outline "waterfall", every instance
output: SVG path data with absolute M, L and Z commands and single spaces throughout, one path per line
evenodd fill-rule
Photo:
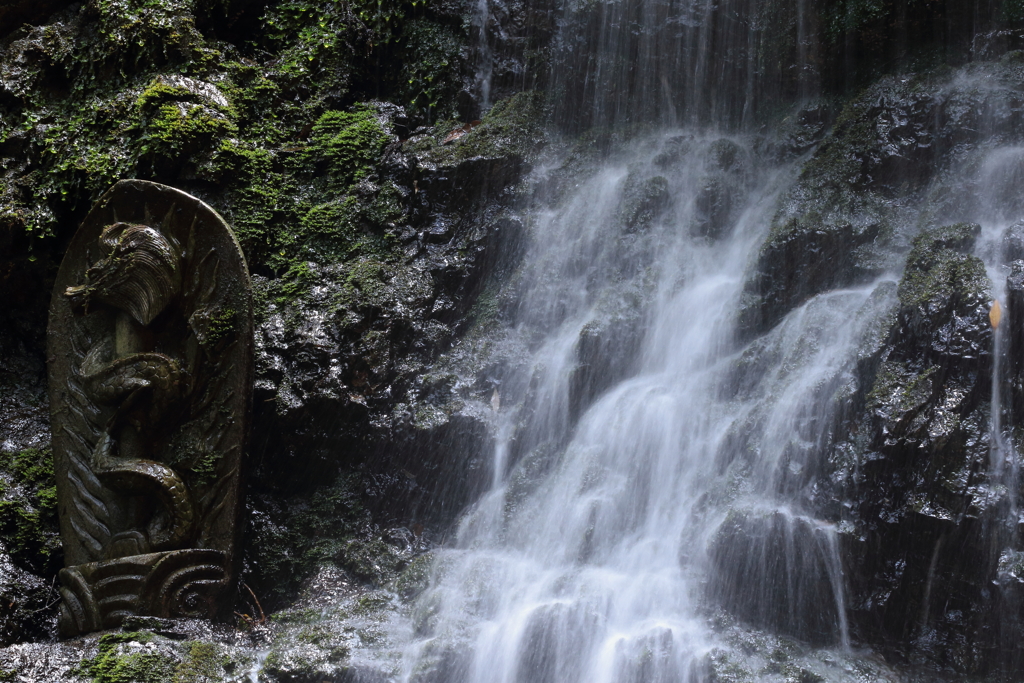
M 766 233 L 776 196 L 791 181 L 792 165 L 759 165 L 747 138 L 667 129 L 629 144 L 552 207 L 535 211 L 512 337 L 530 353 L 529 362 L 502 378 L 494 486 L 461 520 L 455 543 L 438 551 L 431 586 L 417 604 L 419 638 L 407 654 L 406 680 L 418 680 L 422 670 L 441 667 L 444 681 L 705 681 L 706 658 L 716 645 L 705 623 L 709 601 L 737 608 L 749 621 L 842 649 L 850 646 L 836 527 L 804 509 L 805 488 L 827 434 L 836 397 L 843 395 L 862 335 L 887 302 L 869 287 L 831 292 L 797 309 L 767 337 L 745 348 L 733 334 L 747 268 Z M 711 177 L 730 181 L 730 210 L 710 223 L 703 194 Z
M 418 683 L 713 682 L 732 660 L 769 675 L 775 665 L 737 642 L 734 623 L 799 640 L 828 653 L 804 666 L 858 657 L 853 644 L 847 562 L 854 514 L 816 488 L 851 396 L 869 394 L 858 369 L 866 348 L 900 310 L 896 283 L 912 238 L 932 221 L 917 189 L 893 211 L 891 244 L 870 278 L 813 292 L 753 341 L 738 325 L 752 271 L 805 158 L 775 154 L 755 124 L 815 94 L 818 84 L 815 28 L 804 2 L 630 0 L 565 4 L 550 77 L 554 130 L 569 137 L 590 130 L 590 151 L 564 146 L 534 172 L 532 198 L 524 208 L 530 243 L 518 272 L 503 288 L 509 318 L 493 347 L 515 351 L 496 361 L 491 489 L 463 515 L 452 538 L 436 551 L 430 583 L 413 608 L 413 635 L 403 654 L 401 680 Z M 994 282 L 1007 281 L 1005 237 L 1017 227 L 1024 259 L 1024 232 L 1015 200 L 1024 154 L 998 145 L 982 163 L 974 157 L 941 181 L 958 188 L 990 188 L 947 218 L 984 224 L 977 248 Z M 1011 514 L 995 523 L 1009 528 L 992 536 L 1008 565 L 1016 563 L 1018 456 L 1004 423 L 1008 332 L 997 340 L 993 395 L 991 476 L 1009 495 Z M 935 579 L 951 553 L 942 531 L 930 549 L 914 627 L 924 640 L 942 597 Z M 807 680 L 859 681 L 852 668 L 837 667 Z M 1004 305 L 1013 294 L 998 286 Z M 1024 290 L 1023 260 L 1016 271 Z
M 491 27 L 491 10 L 489 0 L 477 0 L 473 10 L 471 23 L 475 56 L 476 69 L 474 76 L 474 85 L 477 92 L 481 108 L 486 111 L 493 104 L 491 93 L 494 63 L 494 58 L 489 31 Z

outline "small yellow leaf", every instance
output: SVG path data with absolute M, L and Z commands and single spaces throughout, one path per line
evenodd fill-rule
M 989 313 L 989 318 L 993 329 L 997 329 L 999 325 L 1002 315 L 1001 306 L 998 300 L 994 300 Z

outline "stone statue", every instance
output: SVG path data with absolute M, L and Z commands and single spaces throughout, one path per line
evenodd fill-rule
M 223 607 L 220 596 L 231 586 L 237 565 L 242 493 L 240 486 L 252 384 L 252 338 L 251 289 L 245 259 L 227 223 L 205 203 L 178 190 L 150 182 L 133 180 L 117 182 L 95 205 L 72 240 L 58 274 L 50 308 L 48 334 L 48 370 L 57 489 L 66 568 L 60 572 L 62 607 L 59 630 L 64 637 L 117 626 L 130 615 L 214 617 Z

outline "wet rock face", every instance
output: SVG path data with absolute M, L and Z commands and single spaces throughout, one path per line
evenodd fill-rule
M 449 445 L 460 440 L 483 445 L 489 437 L 483 425 L 471 419 L 459 421 L 451 392 L 428 377 L 432 362 L 462 331 L 487 273 L 502 260 L 515 260 L 523 225 L 508 212 L 515 185 L 530 167 L 525 158 L 537 100 L 527 93 L 510 105 L 496 107 L 483 123 L 453 143 L 440 144 L 447 130 L 424 131 L 388 148 L 383 169 L 366 191 L 389 185 L 397 189 L 396 222 L 385 252 L 370 253 L 337 263 L 308 261 L 294 275 L 295 294 L 285 297 L 275 292 L 273 283 L 257 278 L 256 287 L 268 292 L 266 315 L 257 332 L 256 429 L 253 439 L 262 479 L 283 492 L 335 473 L 339 465 L 338 453 L 346 453 L 343 464 L 352 465 L 369 458 L 400 487 L 411 485 L 421 493 L 411 498 L 402 494 L 409 510 L 443 504 L 448 516 L 470 500 L 479 487 L 473 476 L 474 464 L 448 461 Z M 444 473 L 460 470 L 459 478 Z
M 1008 379 L 1011 393 L 1008 417 L 1013 426 L 1024 424 L 1024 326 L 1011 324 L 1008 333 L 1006 357 L 1008 361 Z M 1022 252 L 1007 250 L 1008 257 L 1015 259 L 1010 263 L 1006 283 L 1006 312 L 1008 320 L 1024 320 L 1024 261 L 1020 257 Z
M 5 608 L 0 611 L 0 647 L 27 640 L 44 639 L 56 628 L 56 613 L 48 607 L 57 597 L 52 585 L 43 578 L 22 569 L 13 562 L 7 554 L 7 549 L 0 544 L 0 600 Z
M 843 599 L 838 551 L 830 530 L 816 526 L 814 520 L 776 511 L 732 511 L 712 540 L 709 553 L 713 568 L 710 593 L 717 602 L 750 623 L 810 642 L 835 643 L 842 637 L 840 604 Z
M 838 522 L 853 636 L 894 654 L 959 671 L 981 671 L 1018 666 L 1021 652 L 1013 643 L 1020 592 L 1013 577 L 1015 532 L 1003 524 L 1015 481 L 993 477 L 991 411 L 994 334 L 990 314 L 995 290 L 976 251 L 980 227 L 954 220 L 1001 211 L 999 220 L 1012 223 L 1020 207 L 1006 179 L 1016 166 L 1000 157 L 996 172 L 986 170 L 993 146 L 1018 144 L 1024 135 L 1019 116 L 1021 69 L 1011 54 L 998 63 L 974 64 L 957 72 L 881 80 L 843 108 L 833 128 L 801 169 L 796 185 L 782 199 L 747 286 L 739 317 L 741 339 L 764 334 L 800 305 L 823 292 L 866 284 L 884 273 L 902 273 L 893 306 L 859 352 L 855 372 L 838 413 L 827 461 L 809 483 L 808 501 L 823 517 Z M 1020 310 L 1021 268 L 1012 261 L 1024 258 L 1020 225 L 1011 225 L 996 248 L 1007 273 L 1007 301 L 1002 302 L 1004 331 L 1011 309 Z M 1016 418 L 1022 400 L 1019 363 L 1006 351 L 1003 426 Z M 1004 344 L 1016 348 L 1024 344 L 1010 327 Z M 735 533 L 755 539 L 764 536 L 740 524 Z M 764 615 L 746 614 L 755 623 Z
M 960 670 L 975 670 L 985 665 L 985 622 L 994 597 L 987 587 L 995 569 L 993 523 L 1006 508 L 988 479 L 990 443 L 989 428 L 993 332 L 988 314 L 992 299 L 991 286 L 981 260 L 971 254 L 979 226 L 959 224 L 926 230 L 914 240 L 898 290 L 898 304 L 887 340 L 862 368 L 863 393 L 853 404 L 863 406 L 844 427 L 852 431 L 849 441 L 838 444 L 829 478 L 845 482 L 838 493 L 853 513 L 853 527 L 843 540 L 851 593 L 851 616 L 862 637 L 894 649 L 929 654 Z
M 966 199 L 948 190 L 931 197 L 947 169 L 961 163 L 986 143 L 1020 139 L 1024 123 L 1016 113 L 1024 100 L 1013 85 L 1021 78 L 1021 66 L 1009 59 L 1002 62 L 974 65 L 950 80 L 947 74 L 882 78 L 844 108 L 831 131 L 801 170 L 798 182 L 783 200 L 773 220 L 772 229 L 745 288 L 745 300 L 740 315 L 740 332 L 746 339 L 772 328 L 787 312 L 822 291 L 864 283 L 888 270 L 899 270 L 900 263 L 895 254 L 907 246 L 914 231 L 906 229 L 914 207 L 926 202 L 932 206 L 929 224 L 940 224 L 944 216 L 958 216 Z M 976 83 L 982 79 L 994 87 L 979 87 Z
M 275 3 L 197 2 L 64 4 L 63 12 L 49 19 L 39 11 L 33 20 L 51 23 L 12 31 L 0 20 L 0 284 L 6 294 L 0 316 L 0 456 L 15 455 L 48 444 L 48 407 L 42 390 L 45 296 L 68 237 L 106 184 L 121 177 L 150 178 L 190 192 L 217 208 L 237 231 L 254 278 L 257 325 L 256 393 L 250 452 L 256 470 L 248 483 L 257 492 L 249 511 L 257 516 L 282 505 L 311 506 L 317 493 L 330 494 L 340 472 L 365 469 L 360 501 L 388 518 L 449 521 L 479 490 L 478 463 L 451 444 L 485 444 L 490 437 L 481 420 L 461 415 L 444 380 L 424 378 L 433 360 L 464 330 L 485 274 L 516 258 L 523 225 L 509 210 L 517 183 L 528 172 L 539 141 L 540 99 L 530 92 L 497 104 L 478 126 L 454 141 L 444 142 L 454 124 L 427 125 L 462 112 L 457 92 L 464 88 L 466 3 L 400 4 L 410 15 L 398 22 L 376 3 L 362 16 L 345 5 L 318 6 L 319 23 Z M 347 563 L 346 553 L 320 553 L 278 565 L 266 560 L 288 553 L 301 523 L 292 517 L 267 513 L 268 527 L 284 531 L 278 544 L 271 532 L 246 557 L 250 567 L 276 566 L 284 573 L 254 572 L 251 577 L 268 603 L 285 599 L 318 561 Z M 8 542 L 20 534 L 33 549 L 53 539 L 35 491 L 15 482 L 0 492 L 0 537 L 18 566 L 49 581 L 49 554 L 36 563 Z M 370 545 L 378 531 L 372 514 L 362 527 L 341 525 L 321 533 Z M 16 128 L 12 122 L 39 115 L 51 122 L 44 127 Z M 96 110 L 67 95 L 68 89 L 100 103 Z M 4 464 L 0 481 L 9 484 Z

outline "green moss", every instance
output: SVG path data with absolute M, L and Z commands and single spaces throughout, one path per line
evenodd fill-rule
M 286 306 L 307 291 L 316 276 L 307 262 L 292 264 L 281 279 L 277 289 L 278 293 L 274 301 L 280 306 Z
M 364 479 L 358 474 L 341 475 L 332 485 L 321 488 L 308 498 L 290 501 L 282 518 L 257 530 L 252 543 L 252 553 L 258 558 L 254 563 L 255 572 L 246 580 L 258 594 L 274 599 L 293 594 L 303 580 L 323 564 L 335 562 L 344 567 L 346 549 L 352 540 L 365 538 L 370 522 L 370 515 L 363 503 Z
M 233 227 L 250 260 L 257 263 L 273 258 L 281 249 L 277 228 L 283 218 L 288 218 L 296 189 L 295 182 L 276 167 L 276 154 L 255 145 L 229 139 L 221 141 L 211 165 L 210 176 L 212 180 L 223 179 L 228 189 L 220 208 Z
M 210 141 L 230 135 L 236 132 L 234 124 L 201 105 L 188 103 L 162 105 L 157 114 L 149 121 L 146 135 L 142 139 L 143 150 L 170 157 L 201 146 Z
M 216 307 L 211 309 L 206 309 L 198 312 L 191 317 L 189 324 L 201 346 L 208 350 L 214 349 L 224 340 L 232 336 L 238 324 L 237 313 L 233 308 L 228 307 L 222 308 Z
M 432 553 L 427 553 L 415 557 L 399 575 L 394 584 L 395 591 L 404 601 L 412 601 L 426 589 L 430 579 L 430 570 L 433 565 L 434 557 Z
M 93 683 L 164 683 L 173 679 L 175 664 L 171 658 L 157 651 L 144 647 L 153 641 L 153 634 L 145 632 L 115 633 L 101 636 L 98 646 L 99 650 L 97 655 L 82 662 L 80 669 L 83 674 L 92 677 Z
M 17 453 L 0 453 L 0 470 L 10 473 L 16 486 L 0 490 L 0 540 L 16 560 L 40 572 L 49 573 L 56 570 L 62 554 L 58 532 L 57 499 L 51 452 L 34 449 L 28 449 Z
M 221 458 L 221 454 L 216 452 L 208 452 L 203 454 L 198 461 L 194 463 L 190 469 L 196 476 L 198 482 L 202 484 L 208 484 L 212 482 L 216 474 L 216 467 Z
M 518 93 L 495 104 L 477 126 L 473 127 L 466 134 L 447 144 L 443 143 L 454 128 L 461 128 L 462 124 L 452 121 L 448 126 L 439 124 L 435 129 L 434 135 L 411 141 L 405 148 L 437 164 L 454 164 L 477 157 L 495 158 L 502 157 L 528 157 L 538 149 L 543 139 L 542 135 L 545 112 L 543 95 L 535 90 Z
M 245 45 L 234 46 L 205 37 L 196 28 L 196 11 L 209 15 L 212 4 L 163 0 L 97 0 L 69 10 L 59 23 L 32 29 L 0 56 L 13 69 L 5 74 L 5 89 L 16 97 L 0 111 L 0 142 L 19 135 L 18 159 L 0 147 L 0 226 L 30 233 L 33 244 L 44 243 L 76 223 L 92 202 L 116 180 L 127 177 L 149 178 L 174 185 L 184 176 L 217 186 L 207 199 L 233 223 L 254 268 L 265 262 L 279 273 L 303 255 L 289 251 L 289 241 L 303 246 L 301 219 L 314 207 L 342 200 L 352 182 L 371 176 L 387 136 L 372 106 L 358 104 L 359 98 L 393 98 L 418 110 L 448 108 L 461 82 L 465 38 L 461 18 L 419 0 L 362 0 L 352 3 L 273 2 L 260 15 L 246 9 L 254 23 Z M 345 258 L 350 244 L 341 249 L 318 256 L 324 259 Z M 363 216 L 379 209 L 372 205 L 353 222 L 362 230 Z M 260 65 L 241 54 L 260 50 Z M 316 167 L 327 172 L 329 183 L 316 178 Z
M 333 182 L 340 186 L 346 186 L 369 175 L 373 170 L 388 139 L 377 118 L 376 112 L 371 106 L 361 105 L 348 112 L 338 111 L 326 111 L 313 126 L 308 147 L 304 154 L 304 160 L 327 171 Z
M 403 65 L 399 79 L 399 99 L 414 112 L 432 119 L 439 114 L 448 114 L 458 89 L 459 75 L 463 67 L 463 46 L 466 38 L 462 32 L 435 22 L 423 20 L 414 20 L 406 23 L 403 28 Z
M 379 300 L 384 291 L 387 275 L 390 270 L 387 263 L 371 258 L 359 260 L 349 266 L 342 287 L 336 297 L 336 304 L 341 307 L 351 307 L 363 305 L 372 305 Z
M 468 317 L 472 322 L 471 335 L 478 336 L 484 334 L 497 324 L 501 310 L 498 297 L 500 289 L 497 283 L 491 282 L 484 288 L 471 309 Z
M 907 262 L 907 267 L 898 289 L 901 304 L 906 307 L 926 307 L 932 302 L 948 302 L 954 305 L 972 299 L 987 299 L 990 287 L 984 264 L 979 258 L 964 252 L 970 250 L 980 229 L 976 224 L 961 223 L 925 231 L 915 238 Z
M 275 613 L 269 618 L 273 621 L 282 624 L 312 624 L 321 621 L 323 617 L 322 610 L 309 608 L 298 610 L 289 610 Z
M 225 671 L 225 658 L 219 645 L 213 643 L 193 641 L 186 644 L 188 648 L 187 654 L 183 661 L 177 665 L 171 678 L 172 683 L 204 683 L 223 679 Z
M 47 450 L 29 449 L 19 452 L 6 455 L 11 470 L 21 483 L 43 486 L 52 486 L 54 479 L 53 461 L 51 452 Z
M 933 377 L 938 369 L 936 365 L 919 372 L 913 371 L 903 363 L 888 361 L 883 363 L 878 372 L 872 389 L 867 397 L 867 408 L 893 419 L 904 413 L 915 411 L 924 405 L 930 400 L 933 390 Z

